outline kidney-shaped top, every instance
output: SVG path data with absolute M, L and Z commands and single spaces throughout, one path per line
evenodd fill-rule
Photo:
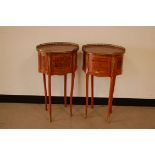
M 79 49 L 79 45 L 74 43 L 64 42 L 49 42 L 51 43 L 46 43 L 38 45 L 37 46 L 36 48 L 38 52 L 53 53 L 70 53 L 78 50 Z
M 109 44 L 86 44 L 88 45 L 83 45 L 82 50 L 87 53 L 91 53 L 101 55 L 120 55 L 125 53 L 125 48 L 120 46 Z

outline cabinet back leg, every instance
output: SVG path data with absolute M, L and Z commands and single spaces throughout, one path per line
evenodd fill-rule
M 91 108 L 94 108 L 94 77 L 95 76 L 91 75 Z

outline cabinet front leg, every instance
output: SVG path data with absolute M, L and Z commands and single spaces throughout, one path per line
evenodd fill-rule
M 50 122 L 52 122 L 52 109 L 51 96 L 51 75 L 49 73 L 48 78 L 48 86 L 49 100 L 49 105 L 48 103 L 49 107 L 48 108 L 49 110 Z
M 44 88 L 45 102 L 45 110 L 47 110 L 47 103 L 48 101 L 47 94 L 46 81 L 46 74 L 43 73 L 43 80 Z
M 89 79 L 89 75 L 90 74 L 86 73 L 86 109 L 85 116 L 87 119 L 88 107 L 88 85 Z
M 64 106 L 67 107 L 67 96 L 66 98 L 67 94 L 67 75 L 68 74 L 64 75 Z
M 70 99 L 70 114 L 72 117 L 72 99 L 74 86 L 74 82 L 75 72 L 73 72 L 71 76 L 71 86 Z
M 112 112 L 112 102 L 113 98 L 114 88 L 115 84 L 116 76 L 112 77 L 111 76 L 110 83 L 110 88 L 109 93 L 108 106 L 108 114 L 110 115 Z

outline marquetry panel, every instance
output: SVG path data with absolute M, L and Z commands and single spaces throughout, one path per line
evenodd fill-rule
M 116 56 L 115 60 L 116 58 L 116 74 L 118 75 L 122 73 L 123 60 L 123 56 Z
M 62 75 L 67 73 L 71 73 L 73 68 L 72 63 L 73 65 L 72 61 L 73 63 L 73 55 L 71 54 L 49 54 L 48 57 L 49 68 L 48 68 L 51 73 L 52 74 L 54 74 L 57 75 L 55 74 Z
M 48 69 L 48 61 L 47 63 L 48 59 L 47 61 L 47 55 L 45 53 L 39 52 L 38 53 L 38 71 L 42 73 L 47 73 Z
M 90 54 L 88 56 L 88 64 L 89 64 L 88 68 L 88 72 L 91 74 L 98 76 L 110 76 L 111 74 L 111 59 L 112 61 L 111 57 L 107 56 L 102 56 Z

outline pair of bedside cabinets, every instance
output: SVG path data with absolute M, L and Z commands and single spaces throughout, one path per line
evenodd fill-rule
M 72 99 L 73 95 L 74 83 L 75 74 L 77 67 L 77 53 L 79 49 L 79 45 L 74 43 L 64 42 L 51 42 L 38 45 L 36 48 L 38 52 L 38 71 L 43 74 L 44 91 L 45 97 L 45 108 L 49 113 L 50 123 L 52 120 L 52 112 L 51 89 L 51 75 L 64 75 L 64 105 L 66 108 L 67 102 L 66 92 L 67 86 L 67 74 L 71 72 L 71 79 L 70 102 L 70 114 L 72 117 Z M 88 90 L 89 74 L 91 78 L 91 108 L 94 108 L 94 76 L 103 77 L 110 77 L 110 86 L 108 104 L 108 109 L 107 120 L 110 120 L 110 116 L 112 112 L 112 102 L 116 76 L 122 74 L 123 56 L 125 52 L 125 48 L 123 47 L 110 44 L 87 44 L 82 46 L 83 56 L 83 70 L 86 75 L 86 102 L 85 115 L 87 118 L 88 108 Z M 48 86 L 46 86 L 46 74 L 48 78 Z

